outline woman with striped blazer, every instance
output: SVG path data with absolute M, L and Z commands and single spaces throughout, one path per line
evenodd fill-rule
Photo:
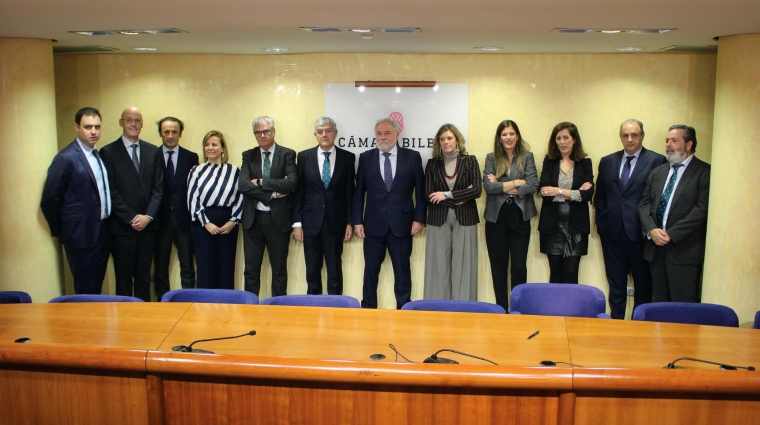
M 482 189 L 479 166 L 476 158 L 467 154 L 465 147 L 465 141 L 458 129 L 453 124 L 445 124 L 438 131 L 434 139 L 433 158 L 428 161 L 425 172 L 426 194 L 429 202 L 426 221 L 427 227 L 425 266 L 425 282 L 424 299 L 435 299 L 477 300 L 477 281 L 478 257 L 477 224 L 479 220 L 475 199 L 480 197 Z
M 187 199 L 192 221 L 191 226 L 191 234 L 195 250 L 197 270 L 197 288 L 234 289 L 234 273 L 238 234 L 237 223 L 242 219 L 243 203 L 243 195 L 238 192 L 238 182 L 240 171 L 236 166 L 227 163 L 229 156 L 225 139 L 221 132 L 213 130 L 206 134 L 203 140 L 204 156 L 207 162 L 193 167 L 188 176 L 188 190 Z

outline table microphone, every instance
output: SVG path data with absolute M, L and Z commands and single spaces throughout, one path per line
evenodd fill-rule
M 705 360 L 693 358 L 685 357 L 676 359 L 664 367 L 666 369 L 676 369 L 675 363 L 682 360 L 686 360 L 700 362 L 719 366 L 723 370 L 731 370 L 744 369 L 750 371 L 755 371 L 755 366 L 738 366 L 721 363 Z
M 232 339 L 238 338 L 246 336 L 252 336 L 256 335 L 256 330 L 252 330 L 244 334 L 233 336 L 224 337 L 207 339 L 197 340 L 193 342 L 188 346 L 182 345 L 174 346 L 171 351 L 180 352 L 188 352 L 208 354 L 214 354 L 214 352 L 206 350 L 198 349 L 193 349 L 192 346 L 197 343 L 203 342 Z

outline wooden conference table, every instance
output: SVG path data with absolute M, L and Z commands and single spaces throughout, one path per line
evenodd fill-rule
M 461 424 L 671 424 L 760 423 L 760 372 L 718 370 L 716 366 L 679 361 L 683 369 L 662 369 L 677 357 L 694 357 L 736 365 L 760 365 L 760 330 L 556 317 L 352 309 L 175 303 L 0 304 L 0 424 Z M 258 334 L 236 339 L 199 343 L 194 346 L 217 354 L 177 353 L 171 347 L 202 339 L 244 334 L 252 329 Z M 424 364 L 420 361 L 445 347 L 493 360 L 499 366 L 449 352 L 438 354 L 461 364 Z M 574 363 L 547 367 L 539 366 L 541 360 Z M 397 359 L 389 344 L 414 363 Z M 371 360 L 373 353 L 387 356 L 382 360 Z M 32 339 L 24 344 L 12 342 L 23 337 Z M 541 333 L 528 341 L 527 336 L 537 330 Z

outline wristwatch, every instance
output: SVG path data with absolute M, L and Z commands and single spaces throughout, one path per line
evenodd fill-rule
M 559 191 L 559 195 L 562 195 L 562 190 L 560 187 Z

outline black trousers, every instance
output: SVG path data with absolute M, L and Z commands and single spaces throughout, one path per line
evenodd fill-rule
M 360 305 L 364 308 L 377 308 L 377 291 L 380 269 L 386 255 L 386 250 L 390 254 L 394 275 L 394 292 L 398 310 L 410 300 L 412 283 L 411 278 L 410 256 L 411 256 L 413 240 L 411 234 L 400 237 L 395 237 L 389 228 L 385 236 L 372 236 L 366 235 L 363 245 L 365 264 L 363 284 L 363 298 Z
M 497 304 L 509 312 L 509 289 L 508 272 L 511 272 L 511 289 L 527 281 L 527 258 L 531 229 L 530 221 L 524 221 L 522 210 L 513 202 L 502 204 L 496 223 L 486 221 L 485 226 L 486 243 L 490 262 L 494 291 Z
M 656 247 L 656 251 L 650 266 L 653 293 L 655 302 L 701 302 L 701 293 L 700 286 L 703 264 L 677 264 L 672 262 L 668 255 L 669 245 L 661 247 Z
M 600 236 L 604 260 L 606 275 L 609 286 L 609 302 L 612 319 L 624 319 L 627 301 L 627 292 L 628 274 L 632 276 L 634 283 L 634 309 L 638 306 L 652 301 L 652 290 L 650 272 L 648 263 L 643 259 L 644 241 L 636 242 L 631 240 L 627 235 L 623 228 L 615 240 Z
M 85 248 L 75 248 L 63 243 L 68 263 L 74 279 L 74 286 L 76 294 L 101 294 L 102 290 L 102 285 L 106 271 L 108 260 L 111 250 L 111 239 L 108 226 L 106 221 L 102 221 L 100 230 L 96 244 L 94 246 Z
M 245 290 L 259 295 L 261 267 L 265 248 L 268 252 L 272 274 L 272 296 L 281 296 L 287 294 L 287 260 L 289 248 L 291 230 L 282 233 L 277 227 L 271 214 L 256 210 L 256 217 L 251 228 L 243 231 L 244 237 L 245 267 Z
M 176 246 L 180 266 L 181 288 L 186 289 L 195 287 L 195 271 L 193 242 L 190 232 L 181 230 L 177 225 L 176 218 L 172 210 L 168 209 L 161 212 L 159 221 L 160 227 L 156 235 L 156 243 L 154 259 L 154 287 L 157 300 L 161 300 L 164 294 L 170 290 L 169 267 L 172 249 L 172 245 Z
M 151 299 L 150 282 L 150 274 L 155 244 L 155 232 L 146 229 L 136 234 L 128 235 L 112 235 L 112 251 L 116 284 L 116 295 L 134 296 L 148 303 Z
M 327 269 L 327 292 L 331 295 L 342 295 L 343 289 L 342 257 L 343 249 L 343 235 L 338 236 L 331 233 L 325 221 L 324 220 L 320 232 L 314 237 L 310 237 L 304 236 L 304 253 L 306 269 L 307 290 L 307 294 L 322 294 L 322 271 L 323 259 Z
M 198 221 L 191 223 L 191 233 L 196 254 L 197 272 L 197 288 L 222 289 L 234 289 L 234 282 L 236 253 L 239 228 L 235 227 L 227 234 L 211 235 Z M 232 208 L 222 207 L 205 207 L 205 213 L 210 222 L 220 227 L 230 220 L 232 212 Z

